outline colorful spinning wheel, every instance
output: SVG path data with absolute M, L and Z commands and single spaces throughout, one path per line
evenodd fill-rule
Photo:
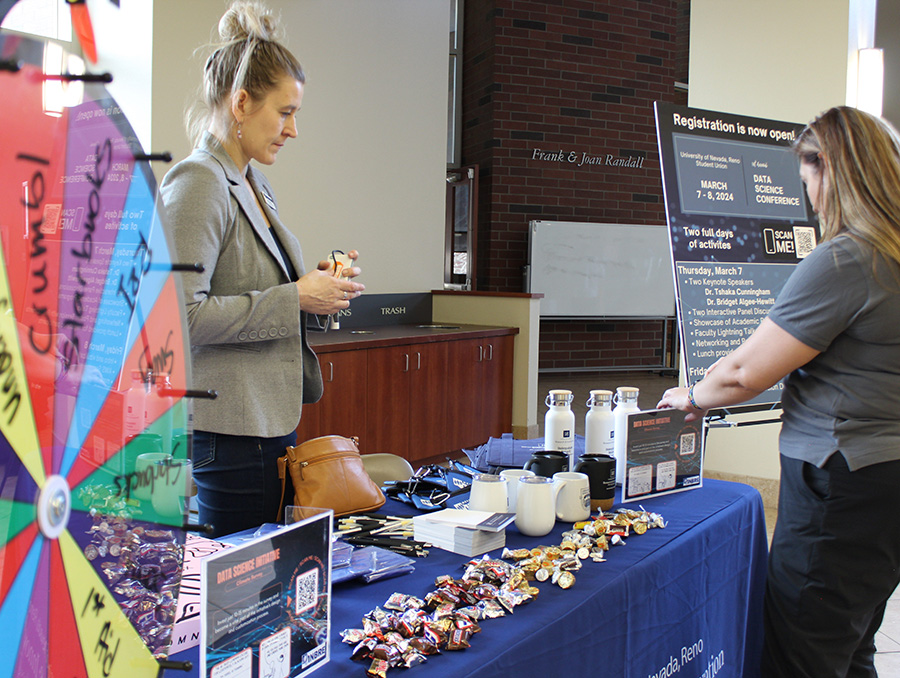
M 170 641 L 183 553 L 186 494 L 190 477 L 188 408 L 184 397 L 189 379 L 189 359 L 180 289 L 156 206 L 156 183 L 127 120 L 102 85 L 46 74 L 65 73 L 76 64 L 55 45 L 6 34 L 0 35 L 0 89 L 7 102 L 0 110 L 0 510 L 0 676 L 155 676 Z

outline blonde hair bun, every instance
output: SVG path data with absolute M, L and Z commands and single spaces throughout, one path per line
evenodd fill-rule
M 275 13 L 262 3 L 254 0 L 236 0 L 220 19 L 218 26 L 219 37 L 225 42 L 241 41 L 253 38 L 264 41 L 277 41 L 281 38 L 278 18 Z
M 253 100 L 262 101 L 269 92 L 278 86 L 280 78 L 286 75 L 301 83 L 305 83 L 306 77 L 298 60 L 280 41 L 283 31 L 279 16 L 258 0 L 235 0 L 217 24 L 219 39 L 206 47 L 211 51 L 204 68 L 203 80 L 197 97 L 189 106 L 185 115 L 186 128 L 193 145 L 197 145 L 217 114 L 233 128 L 236 123 L 230 110 L 231 98 L 243 89 Z

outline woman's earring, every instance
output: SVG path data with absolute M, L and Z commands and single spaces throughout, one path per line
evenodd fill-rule
M 238 122 L 237 129 L 237 135 L 238 139 L 242 139 L 242 122 Z

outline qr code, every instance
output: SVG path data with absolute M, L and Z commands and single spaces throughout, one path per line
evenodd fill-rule
M 319 572 L 317 568 L 314 568 L 297 576 L 295 587 L 295 614 L 299 615 L 317 606 L 319 589 Z
M 690 433 L 685 433 L 680 435 L 679 442 L 679 455 L 686 456 L 693 454 L 695 450 L 696 438 L 696 434 L 692 432 Z
M 800 259 L 804 258 L 810 254 L 816 246 L 816 231 L 814 227 L 798 226 L 793 226 L 796 257 Z
M 40 228 L 41 232 L 45 235 L 53 235 L 57 233 L 61 221 L 62 203 L 47 203 L 44 208 L 43 217 Z

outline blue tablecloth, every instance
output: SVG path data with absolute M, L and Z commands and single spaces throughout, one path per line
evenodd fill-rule
M 731 678 L 756 678 L 762 641 L 762 606 L 767 550 L 764 513 L 759 493 L 747 485 L 706 479 L 702 488 L 640 501 L 644 509 L 662 514 L 668 526 L 628 538 L 626 545 L 613 547 L 604 563 L 584 562 L 571 589 L 564 590 L 547 582 L 537 585 L 541 592 L 534 602 L 515 608 L 514 614 L 482 622 L 482 632 L 472 637 L 470 649 L 430 657 L 426 663 L 411 669 L 415 677 L 523 678 L 552 676 L 564 669 L 566 674 L 623 678 Z M 333 590 L 331 661 L 314 676 L 363 678 L 369 663 L 350 660 L 351 647 L 340 642 L 340 630 L 360 627 L 362 617 L 396 591 L 421 597 L 432 590 L 435 577 L 442 574 L 460 575 L 468 558 L 434 548 L 426 559 L 417 560 L 415 573 L 371 584 L 345 583 Z M 543 538 L 527 538 L 512 526 L 507 529 L 507 547 L 559 544 L 561 532 L 572 526 L 558 522 L 554 532 Z M 391 501 L 381 510 L 408 516 L 413 509 Z M 198 665 L 196 648 L 172 659 L 191 659 Z M 186 675 L 169 671 L 166 676 Z M 395 669 L 389 675 L 405 672 Z

